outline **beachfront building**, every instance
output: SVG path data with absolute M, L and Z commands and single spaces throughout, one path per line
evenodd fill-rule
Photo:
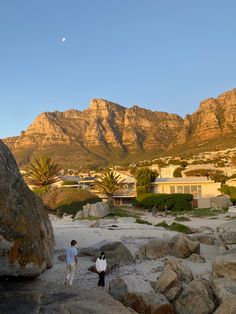
M 234 187 L 236 187 L 236 178 L 231 178 L 233 179 L 229 179 L 226 183 L 226 185 Z
M 136 196 L 136 180 L 130 173 L 126 172 L 114 171 L 116 175 L 119 175 L 120 177 L 119 189 L 115 192 L 113 197 L 115 205 L 119 206 L 120 205 L 128 205 L 132 203 L 132 201 Z
M 210 199 L 219 195 L 220 194 L 219 189 L 221 185 L 219 182 L 215 182 L 212 180 L 205 177 L 183 177 L 179 178 L 156 178 L 155 182 L 153 183 L 154 193 L 164 193 L 168 194 L 179 193 L 185 193 L 192 194 L 195 200 L 195 207 L 208 207 L 210 203 Z

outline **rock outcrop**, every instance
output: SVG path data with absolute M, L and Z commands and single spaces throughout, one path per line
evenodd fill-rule
M 217 277 L 224 277 L 230 279 L 236 280 L 236 253 L 232 254 L 230 254 L 220 255 L 216 257 L 212 264 L 213 274 Z
M 236 312 L 236 303 L 235 294 L 234 296 L 227 298 L 224 301 L 217 309 L 214 313 L 215 314 L 235 314 Z
M 23 314 L 21 313 L 30 314 L 36 313 L 47 314 L 51 313 L 64 314 L 111 314 L 130 314 L 135 313 L 127 308 L 107 294 L 96 289 L 74 288 L 65 288 L 56 284 L 43 282 L 40 279 L 32 282 L 16 283 L 18 282 L 10 283 L 0 283 L 0 313 L 11 314 Z
M 125 265 L 130 263 L 134 260 L 133 259 L 132 255 L 125 245 L 118 241 L 116 242 L 111 242 L 102 246 L 98 248 L 94 247 L 84 248 L 80 250 L 80 256 L 91 256 L 93 262 L 97 261 L 96 260 L 98 256 L 99 258 L 101 251 L 105 252 L 108 265 L 107 271 L 109 271 L 116 267 L 124 266 Z M 91 266 L 89 270 L 94 271 L 96 271 L 94 264 L 93 266 Z
M 175 303 L 175 309 L 177 314 L 208 314 L 212 313 L 216 306 L 212 292 L 209 286 L 201 279 L 194 279 L 183 291 Z
M 168 154 L 172 152 L 182 153 L 186 149 L 195 151 L 205 149 L 211 149 L 232 147 L 235 143 L 236 123 L 236 88 L 221 95 L 217 99 L 211 98 L 202 101 L 198 110 L 191 115 L 187 115 L 184 119 L 177 115 L 148 110 L 137 106 L 127 108 L 103 99 L 93 99 L 87 109 L 83 111 L 71 110 L 64 112 L 45 112 L 39 115 L 29 127 L 19 136 L 3 139 L 14 153 L 20 163 L 26 163 L 32 154 L 40 148 L 45 152 L 54 151 L 56 159 L 65 164 L 64 155 L 66 151 L 67 160 L 80 165 L 105 164 L 115 159 L 119 161 L 127 157 L 139 158 L 148 154 L 149 157 L 168 150 Z
M 14 158 L 8 148 L 0 140 L 0 276 L 13 276 L 36 277 L 48 267 L 52 266 L 52 255 L 54 244 L 54 239 L 52 227 L 44 204 L 28 187 L 24 182 L 16 164 Z
M 123 298 L 122 302 L 124 305 L 129 307 L 133 309 L 138 313 L 143 314 L 173 314 L 175 313 L 173 307 L 165 297 L 165 296 L 159 293 L 155 294 L 147 293 L 129 293 Z
M 90 204 L 89 203 L 83 206 L 83 210 L 77 212 L 76 217 L 77 219 L 93 217 L 98 218 L 102 218 L 108 215 L 110 211 L 109 205 L 107 203 L 103 202 L 96 202 L 98 203 Z
M 140 247 L 136 254 L 136 258 L 141 259 L 139 258 L 157 259 L 169 255 L 174 255 L 181 258 L 186 258 L 195 253 L 200 253 L 200 242 L 196 238 L 183 234 L 178 234 L 169 241 L 161 239 L 155 239 L 151 240 L 147 243 Z

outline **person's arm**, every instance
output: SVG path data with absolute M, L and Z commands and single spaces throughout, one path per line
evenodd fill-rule
M 107 268 L 107 263 L 106 259 L 104 260 L 103 271 L 105 272 Z
M 99 260 L 98 258 L 97 258 L 95 266 L 98 273 L 100 273 Z
M 78 252 L 76 248 L 74 254 L 75 254 L 74 257 L 75 264 L 79 263 L 78 262 Z

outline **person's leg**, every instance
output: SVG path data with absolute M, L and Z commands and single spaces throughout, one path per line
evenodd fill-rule
M 102 272 L 98 273 L 99 277 L 98 286 L 101 286 L 102 281 L 101 280 L 102 276 L 101 278 L 101 273 Z
M 76 265 L 71 265 L 71 269 L 70 273 L 69 284 L 72 286 L 75 275 L 76 267 Z
M 101 286 L 104 287 L 105 287 L 105 272 L 101 272 Z
M 71 272 L 71 270 L 70 265 L 66 265 L 66 270 L 67 270 L 65 284 L 66 285 L 70 284 L 69 283 Z

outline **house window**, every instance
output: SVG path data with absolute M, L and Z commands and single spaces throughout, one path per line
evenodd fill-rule
M 190 186 L 184 186 L 184 193 L 188 194 L 192 193 L 190 191 Z
M 177 186 L 177 192 L 175 193 L 183 193 L 183 186 Z
M 173 194 L 175 193 L 175 186 L 170 186 L 170 193 Z
M 193 196 L 197 196 L 198 194 L 198 187 L 196 186 L 191 186 L 191 193 Z

